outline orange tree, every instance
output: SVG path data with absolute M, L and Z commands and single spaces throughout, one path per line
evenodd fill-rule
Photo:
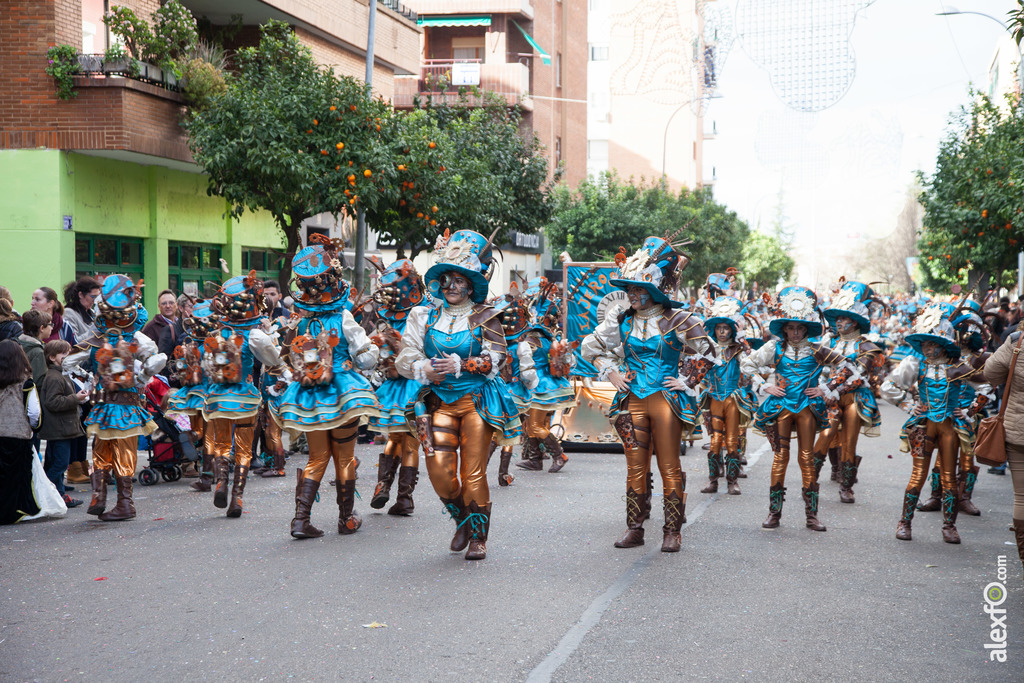
M 387 103 L 371 97 L 361 80 L 335 76 L 330 70 L 317 65 L 307 47 L 301 44 L 287 24 L 272 21 L 260 28 L 260 44 L 237 51 L 236 72 L 229 77 L 227 92 L 213 97 L 205 108 L 191 111 L 184 125 L 189 134 L 191 153 L 209 177 L 208 194 L 225 197 L 236 218 L 246 211 L 267 210 L 284 233 L 286 249 L 282 278 L 286 283 L 290 275 L 292 257 L 301 244 L 301 221 L 323 212 L 337 213 L 360 208 L 375 210 L 379 202 L 389 199 L 397 165 L 390 145 L 383 140 L 391 125 L 392 111 Z
M 1018 254 L 1024 245 L 1024 110 L 1017 96 L 1007 97 L 1005 106 L 999 107 L 983 95 L 973 92 L 971 108 L 963 107 L 953 118 L 946 137 L 940 145 L 934 176 L 919 176 L 924 189 L 919 199 L 925 210 L 922 232 L 918 241 L 923 286 L 947 292 L 953 283 L 965 284 L 967 271 L 974 270 L 986 272 L 994 278 L 993 284 L 1006 285 L 1011 282 Z

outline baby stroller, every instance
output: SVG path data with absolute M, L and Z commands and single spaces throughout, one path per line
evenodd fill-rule
M 200 458 L 193 440 L 194 436 L 190 429 L 181 429 L 173 419 L 166 417 L 160 408 L 164 399 L 170 388 L 165 378 L 157 375 L 145 386 L 146 405 L 159 429 L 147 438 L 149 458 L 147 467 L 139 472 L 139 481 L 146 486 L 156 484 L 161 476 L 167 483 L 182 479 L 183 473 L 181 465 L 187 462 L 197 462 Z

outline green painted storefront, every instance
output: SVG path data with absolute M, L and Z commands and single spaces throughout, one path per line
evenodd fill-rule
M 144 302 L 150 313 L 155 312 L 157 294 L 165 288 L 202 292 L 204 281 L 217 282 L 255 267 L 263 277 L 276 277 L 284 238 L 268 214 L 245 213 L 239 221 L 229 218 L 224 200 L 206 195 L 207 181 L 204 175 L 170 168 L 50 149 L 0 151 L 0 284 L 10 288 L 18 310 L 28 310 L 32 290 L 45 285 L 57 290 L 80 274 L 124 273 L 145 279 Z M 223 273 L 221 259 L 231 272 Z

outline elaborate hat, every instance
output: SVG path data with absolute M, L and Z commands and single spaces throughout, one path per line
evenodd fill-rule
M 679 308 L 682 304 L 669 298 L 668 293 L 674 291 L 677 281 L 677 270 L 681 270 L 688 262 L 688 257 L 679 254 L 668 241 L 662 238 L 653 236 L 646 238 L 642 246 L 631 256 L 626 256 L 624 246 L 615 256 L 618 272 L 616 277 L 610 279 L 610 284 L 621 289 L 627 289 L 632 286 L 641 287 L 650 294 L 654 302 L 668 308 Z
M 906 336 L 905 341 L 917 352 L 923 354 L 921 344 L 926 341 L 934 342 L 940 345 L 952 359 L 959 359 L 961 351 L 955 337 L 955 330 L 949 319 L 956 309 L 953 304 L 942 302 L 929 304 L 916 318 L 914 324 L 914 332 Z
M 733 286 L 735 282 L 735 277 L 740 271 L 735 268 L 728 268 L 725 273 L 712 273 L 708 275 L 705 285 L 705 294 L 709 302 L 713 302 L 717 297 L 725 295 Z
M 984 323 L 982 316 L 983 312 L 982 305 L 973 299 L 968 298 L 960 305 L 959 310 L 951 314 L 951 323 L 955 329 L 958 343 L 969 348 L 972 352 L 977 352 L 983 349 L 991 335 L 989 329 Z
M 194 302 L 192 314 L 183 319 L 182 324 L 186 332 L 194 339 L 203 339 L 210 334 L 218 325 L 218 316 L 214 313 L 212 305 L 212 300 L 206 299 Z
M 461 229 L 452 234 L 446 229 L 445 233 L 437 238 L 434 249 L 434 264 L 428 270 L 424 278 L 427 288 L 431 295 L 441 298 L 442 276 L 446 273 L 454 272 L 467 278 L 472 285 L 473 292 L 470 298 L 474 303 L 483 303 L 486 299 L 488 291 L 488 284 L 492 271 L 493 261 L 491 243 L 497 231 L 489 239 L 474 231 Z
M 744 313 L 744 305 L 737 297 L 722 295 L 716 297 L 710 306 L 706 311 L 708 316 L 704 322 L 705 329 L 713 338 L 715 326 L 722 323 L 732 326 L 734 337 L 739 337 Z
M 230 278 L 222 284 L 220 289 L 213 301 L 213 311 L 231 321 L 237 322 L 260 319 L 266 310 L 266 302 L 263 292 L 263 282 L 256 277 L 255 271 L 251 270 L 248 276 L 235 276 Z
M 818 300 L 816 294 L 807 287 L 793 285 L 785 287 L 778 293 L 772 313 L 775 317 L 769 324 L 769 330 L 774 335 L 784 339 L 783 328 L 786 323 L 793 322 L 807 326 L 807 339 L 820 336 L 824 330 L 818 312 Z
M 509 293 L 495 298 L 490 303 L 499 313 L 506 339 L 512 341 L 517 339 L 529 328 L 529 314 L 525 298 L 519 294 L 518 286 L 512 282 Z
M 115 274 L 106 276 L 101 287 L 101 299 L 98 303 L 99 315 L 96 322 L 98 331 L 103 332 L 111 328 L 122 329 L 133 327 L 137 330 L 141 329 L 148 320 L 148 313 L 138 302 L 141 297 L 141 282 L 137 285 L 126 275 Z
M 346 305 L 350 287 L 348 282 L 342 276 L 342 264 L 337 254 L 334 244 L 324 235 L 314 234 L 309 237 L 309 245 L 297 252 L 292 262 L 293 281 L 295 290 L 293 296 L 296 307 L 302 310 L 320 310 L 331 304 Z
M 412 261 L 408 259 L 399 259 L 384 269 L 378 260 L 374 259 L 370 261 L 379 271 L 376 277 L 378 285 L 372 297 L 381 315 L 399 320 L 405 317 L 410 309 L 424 303 L 424 290 L 423 285 Z
M 854 281 L 841 281 L 841 286 L 824 312 L 824 316 L 831 326 L 835 326 L 838 317 L 848 317 L 855 321 L 858 325 L 862 334 L 868 334 L 871 328 L 869 303 L 876 301 L 874 293 L 868 285 Z

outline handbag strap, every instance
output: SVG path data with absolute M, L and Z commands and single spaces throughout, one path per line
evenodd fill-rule
M 1022 333 L 1012 353 L 1012 358 L 1009 367 L 1008 376 L 1004 388 L 1003 396 L 1001 398 L 1001 404 L 999 414 L 999 419 L 1002 420 L 1005 412 L 1008 401 L 1007 399 L 1010 391 L 1013 378 L 1014 370 L 1019 355 L 1020 355 L 1022 343 L 1024 343 L 1024 333 Z

